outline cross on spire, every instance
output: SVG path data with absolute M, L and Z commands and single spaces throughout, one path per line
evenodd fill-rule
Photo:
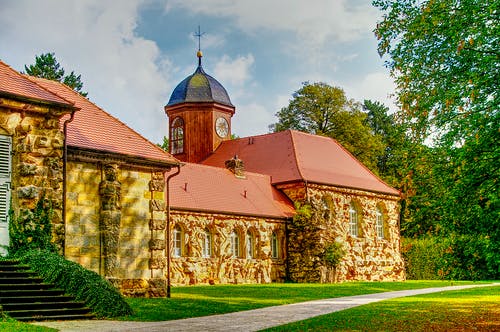
M 198 26 L 198 31 L 193 35 L 196 37 L 198 37 L 198 49 L 197 56 L 199 61 L 199 66 L 201 66 L 201 60 L 202 56 L 201 47 L 201 37 L 206 33 L 204 32 L 202 33 L 199 24 Z

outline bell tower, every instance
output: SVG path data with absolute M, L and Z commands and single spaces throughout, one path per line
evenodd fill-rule
M 202 53 L 200 48 L 197 53 L 198 61 L 198 66 L 194 73 L 186 78 L 176 86 L 165 109 L 167 115 L 169 119 L 169 135 L 170 153 L 179 160 L 187 162 L 198 163 L 207 158 L 223 141 L 231 139 L 231 119 L 236 109 L 231 102 L 226 90 L 216 79 L 205 73 L 202 66 Z

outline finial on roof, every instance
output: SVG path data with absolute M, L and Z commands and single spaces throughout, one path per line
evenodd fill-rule
M 198 37 L 198 49 L 197 53 L 198 61 L 198 65 L 201 66 L 201 59 L 203 55 L 201 51 L 201 38 L 205 33 L 203 32 L 202 34 L 201 31 L 200 26 L 198 26 L 198 31 L 193 35 L 196 37 Z

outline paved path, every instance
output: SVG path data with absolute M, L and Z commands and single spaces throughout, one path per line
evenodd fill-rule
M 41 325 L 58 329 L 62 332 L 80 332 L 84 331 L 105 332 L 142 331 L 146 332 L 173 331 L 226 331 L 230 329 L 234 331 L 255 331 L 334 312 L 366 304 L 394 298 L 452 290 L 458 290 L 476 287 L 500 286 L 500 282 L 491 284 L 480 284 L 397 291 L 337 298 L 318 300 L 238 312 L 226 314 L 159 322 L 139 322 L 100 320 L 57 322 L 39 322 L 34 324 Z

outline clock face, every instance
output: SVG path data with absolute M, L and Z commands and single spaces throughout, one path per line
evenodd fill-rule
M 222 138 L 228 137 L 227 136 L 229 132 L 229 125 L 226 119 L 222 117 L 220 117 L 216 119 L 215 126 L 215 130 L 218 136 Z

